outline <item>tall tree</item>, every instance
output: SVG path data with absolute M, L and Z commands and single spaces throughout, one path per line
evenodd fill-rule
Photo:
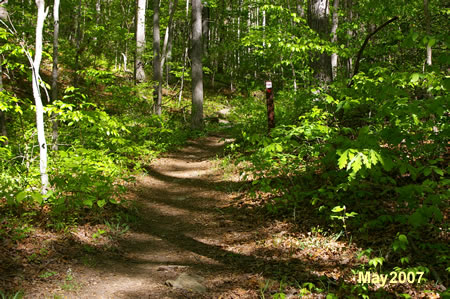
M 204 53 L 207 53 L 209 46 L 209 25 L 210 9 L 209 4 L 206 2 L 205 1 L 203 5 L 202 26 L 202 34 L 204 45 Z
M 56 101 L 58 97 L 58 56 L 59 40 L 58 42 L 59 36 L 59 12 L 60 0 L 54 0 L 53 14 L 54 18 L 54 24 L 53 47 L 53 57 L 52 80 L 52 101 Z M 55 118 L 52 121 L 52 150 L 58 150 L 58 146 L 57 142 L 58 136 L 58 122 Z
M 146 77 L 144 68 L 143 55 L 145 48 L 145 28 L 146 6 L 146 0 L 137 0 L 136 21 L 136 41 L 135 64 L 135 68 L 134 72 L 135 76 L 135 82 L 138 83 L 145 81 Z
M 173 38 L 174 16 L 177 7 L 178 1 L 179 0 L 170 0 L 169 3 L 169 22 L 167 26 L 164 38 L 163 49 L 162 53 L 161 66 L 161 73 L 163 73 L 163 71 L 165 63 L 170 57 L 172 49 Z
M 0 136 L 8 137 L 7 136 L 6 118 L 6 114 L 4 111 L 0 110 Z M 5 22 L 8 20 L 8 13 L 5 7 L 3 6 L 8 2 L 7 0 L 5 1 L 0 2 L 0 19 Z M 4 91 L 3 86 L 3 67 L 2 69 L 3 62 L 3 58 L 0 54 L 0 94 Z M 8 143 L 7 139 L 4 143 L 4 145 Z
M 4 111 L 0 110 L 0 136 L 8 137 L 7 136 L 6 119 L 6 115 Z M 0 94 L 2 94 L 4 90 L 3 87 L 3 78 L 2 80 L 3 74 L 3 70 L 2 66 L 3 62 L 2 56 L 0 54 Z M 1 143 L 7 144 L 8 143 L 7 140 Z
M 162 96 L 162 88 L 161 84 L 162 80 L 162 76 L 160 46 L 160 0 L 154 0 L 153 3 L 153 55 L 154 53 L 153 62 L 153 78 L 155 82 L 154 95 L 154 111 L 156 115 L 161 115 Z
M 43 32 L 44 22 L 48 12 L 48 7 L 45 11 L 45 0 L 36 0 L 38 11 L 36 29 L 35 56 L 34 58 L 32 76 L 32 86 L 36 109 L 36 121 L 40 154 L 40 170 L 42 189 L 42 193 L 45 194 L 48 188 L 47 159 L 47 146 L 45 137 L 44 122 L 44 114 L 42 100 L 39 85 L 39 80 L 40 78 L 39 73 L 42 56 Z
M 201 0 L 192 0 L 192 71 L 192 103 L 191 126 L 194 129 L 201 129 L 203 126 L 203 81 L 202 58 L 202 50 L 203 46 L 202 39 L 202 5 Z
M 308 10 L 308 24 L 310 28 L 317 32 L 321 39 L 325 40 L 329 40 L 329 6 L 329 0 L 310 0 Z M 323 84 L 331 81 L 332 76 L 331 61 L 331 56 L 324 52 L 318 55 L 320 56 L 312 63 L 312 67 L 315 73 L 316 78 L 320 84 Z
M 332 43 L 336 44 L 337 42 L 337 33 L 339 18 L 339 0 L 334 0 L 333 4 L 332 25 L 331 29 L 332 39 L 331 38 Z M 338 57 L 337 53 L 333 53 L 332 52 L 331 57 L 332 78 L 333 80 L 336 78 L 337 72 Z

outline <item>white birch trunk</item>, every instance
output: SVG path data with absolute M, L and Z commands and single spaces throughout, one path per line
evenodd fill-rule
M 135 79 L 136 83 L 140 83 L 145 81 L 146 77 L 144 69 L 144 64 L 142 58 L 145 48 L 145 20 L 146 4 L 146 0 L 138 0 L 138 3 L 136 19 L 136 48 L 135 71 Z
M 266 19 L 266 12 L 264 9 L 262 13 L 263 15 L 262 23 L 263 31 L 263 47 L 267 46 L 266 45 L 265 40 L 265 35 Z
M 53 58 L 52 81 L 52 102 L 56 101 L 58 97 L 58 60 L 59 40 L 58 42 L 59 36 L 59 14 L 60 0 L 54 0 L 53 14 L 54 20 L 54 25 L 53 48 Z M 57 142 L 58 138 L 58 120 L 54 119 L 52 121 L 52 150 L 58 151 L 58 146 Z M 52 117 L 55 118 L 57 116 L 55 115 Z
M 169 22 L 167 28 L 166 26 L 166 30 L 164 38 L 162 55 L 161 64 L 161 74 L 164 67 L 165 62 L 167 61 L 171 46 L 173 31 L 173 18 L 178 2 L 178 0 L 173 0 L 175 1 L 170 1 L 169 6 Z
M 38 14 L 36 28 L 36 34 L 35 55 L 33 64 L 32 81 L 33 97 L 34 95 L 36 110 L 36 121 L 40 154 L 40 170 L 42 189 L 42 193 L 46 195 L 48 188 L 47 159 L 47 146 L 45 137 L 43 107 L 39 86 L 39 73 L 42 56 L 43 31 L 44 21 L 49 10 L 45 10 L 45 4 L 44 0 L 36 0 L 36 4 L 38 9 Z

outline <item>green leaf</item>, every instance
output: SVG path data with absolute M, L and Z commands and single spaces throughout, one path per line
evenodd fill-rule
M 97 203 L 97 205 L 101 208 L 105 206 L 106 205 L 106 201 L 104 200 L 98 200 Z
M 435 38 L 431 38 L 428 40 L 428 44 L 426 44 L 430 47 L 434 46 L 436 43 L 436 39 Z
M 355 159 L 353 163 L 352 164 L 352 169 L 353 173 L 357 173 L 362 167 L 361 158 L 361 154 L 359 154 Z
M 34 201 L 40 204 L 42 204 L 43 200 L 43 198 L 42 194 L 41 194 L 38 192 L 33 192 L 32 194 L 31 192 L 31 196 Z
M 444 173 L 442 169 L 435 167 L 433 167 L 433 171 L 440 176 L 444 176 Z
M 413 213 L 408 219 L 409 224 L 410 224 L 414 227 L 419 227 L 425 224 L 426 224 L 427 221 L 425 217 L 419 212 L 421 211 L 417 211 Z
M 447 78 L 444 78 L 442 83 L 444 87 L 447 91 L 450 90 L 450 79 L 449 77 L 445 77 Z
M 413 83 L 417 82 L 420 78 L 420 74 L 419 73 L 415 73 L 411 75 L 411 82 Z
M 370 169 L 372 165 L 369 160 L 367 156 L 363 154 L 362 157 L 364 165 L 369 169 Z
M 404 243 L 408 243 L 408 239 L 407 239 L 406 235 L 402 234 L 400 234 L 398 238 L 399 240 L 400 241 Z
M 22 202 L 28 194 L 27 191 L 22 191 L 20 192 L 16 195 L 16 199 L 18 203 Z
M 340 157 L 338 160 L 338 165 L 339 169 L 343 169 L 346 165 L 348 160 L 348 150 L 346 150 Z
M 90 199 L 85 199 L 84 201 L 83 199 L 83 204 L 87 206 L 92 207 L 93 205 L 93 201 Z
M 337 213 L 344 211 L 345 207 L 345 206 L 337 206 L 333 208 L 332 211 L 332 212 Z

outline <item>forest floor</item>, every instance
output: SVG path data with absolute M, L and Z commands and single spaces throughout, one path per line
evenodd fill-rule
M 21 275 L 15 275 L 16 288 L 24 290 L 26 298 L 254 298 L 275 296 L 282 293 L 288 298 L 325 298 L 328 291 L 345 298 L 350 290 L 340 289 L 338 282 L 355 283 L 357 276 L 350 271 L 362 261 L 357 259 L 358 246 L 311 230 L 315 220 L 308 218 L 308 207 L 298 211 L 305 229 L 300 229 L 289 222 L 270 219 L 264 216 L 257 204 L 248 199 L 243 191 L 248 182 L 241 181 L 238 173 L 226 169 L 220 158 L 227 140 L 224 136 L 211 135 L 187 142 L 186 146 L 155 160 L 147 169 L 147 174 L 140 176 L 128 195 L 129 199 L 136 203 L 138 219 L 131 228 L 117 224 L 115 238 L 107 238 L 106 226 L 79 228 L 69 233 L 70 237 L 59 241 L 50 235 L 42 236 L 35 232 L 35 238 L 27 241 L 28 256 L 35 256 L 33 261 L 28 260 Z M 425 295 L 409 287 L 390 285 L 385 287 L 391 294 L 407 291 L 416 299 Z M 30 255 L 32 244 L 40 250 L 34 255 Z M 59 253 L 51 258 L 53 250 Z
M 73 260 L 58 266 L 59 270 L 45 272 L 63 274 L 59 283 L 41 280 L 33 283 L 25 293 L 26 297 L 101 298 L 206 298 L 214 297 L 235 298 L 255 298 L 260 284 L 264 283 L 258 269 L 264 268 L 265 260 L 251 256 L 251 246 L 246 245 L 246 252 L 239 252 L 231 249 L 252 240 L 261 233 L 261 226 L 250 216 L 233 212 L 231 203 L 236 197 L 235 187 L 242 184 L 230 178 L 226 181 L 217 159 L 223 151 L 225 141 L 220 136 L 210 136 L 191 141 L 183 148 L 158 159 L 148 167 L 148 174 L 138 178 L 136 185 L 129 194 L 130 199 L 137 203 L 139 219 L 135 227 L 120 236 L 114 245 L 114 250 L 94 252 L 86 249 L 91 246 L 84 246 L 80 252 L 74 252 L 74 248 L 80 248 L 79 243 L 67 249 L 66 253 L 72 253 Z M 78 243 L 90 236 L 90 232 L 76 232 L 73 241 Z M 188 274 L 181 277 L 193 281 L 194 286 L 183 286 L 183 281 L 173 282 L 183 273 Z M 96 241 L 102 243 L 102 235 Z

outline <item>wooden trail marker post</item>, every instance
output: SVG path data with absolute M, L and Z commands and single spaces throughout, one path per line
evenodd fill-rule
M 268 131 L 270 134 L 271 129 L 275 127 L 275 123 L 274 106 L 274 97 L 273 93 L 272 82 L 271 81 L 267 81 L 265 82 L 266 88 L 266 101 L 267 107 L 268 127 Z

